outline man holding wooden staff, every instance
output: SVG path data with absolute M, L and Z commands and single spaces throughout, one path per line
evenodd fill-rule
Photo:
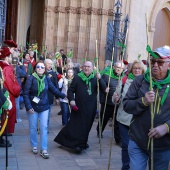
M 102 90 L 108 92 L 106 89 L 107 89 L 106 85 L 101 77 L 99 73 L 94 74 L 93 70 L 93 66 L 91 62 L 87 61 L 83 63 L 82 70 L 78 75 L 75 75 L 69 88 L 67 94 L 71 108 L 71 113 L 69 122 L 66 125 L 59 133 L 54 140 L 56 142 L 63 146 L 64 146 L 73 150 L 77 152 L 81 152 L 83 150 L 88 148 L 90 146 L 87 144 L 88 140 L 89 132 L 90 132 L 93 122 L 95 118 L 97 107 L 97 79 L 99 79 L 99 85 L 101 89 Z
M 145 74 L 137 77 L 135 79 L 131 85 L 123 101 L 124 105 L 124 110 L 128 113 L 133 115 L 132 121 L 131 121 L 129 134 L 130 138 L 128 149 L 130 160 L 130 170 L 145 170 L 147 166 L 147 161 L 151 159 L 151 155 L 153 154 L 153 164 L 154 165 L 150 164 L 151 169 L 158 170 L 167 170 L 168 168 L 170 157 L 170 130 L 169 132 L 170 124 L 170 90 L 169 92 L 170 84 L 170 69 L 169 71 L 170 63 L 170 47 L 160 47 L 153 51 L 147 48 L 147 50 L 151 55 L 150 63 L 151 76 L 152 76 L 150 80 L 150 76 L 148 69 Z M 150 105 L 153 104 L 153 116 L 151 121 L 151 110 Z M 151 153 L 151 140 L 153 140 L 153 153 Z M 150 87 L 150 81 L 152 81 L 152 90 Z M 153 120 L 153 128 L 151 128 L 151 123 Z

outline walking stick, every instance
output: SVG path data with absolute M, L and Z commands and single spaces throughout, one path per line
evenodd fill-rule
M 99 132 L 101 133 L 102 132 L 102 128 L 105 114 L 106 107 L 108 95 L 108 93 L 106 93 L 105 102 L 103 113 L 102 119 L 101 128 Z M 111 73 L 113 69 L 113 64 L 114 50 L 114 46 L 113 48 L 112 55 L 111 66 L 109 75 L 108 86 L 107 85 L 108 89 L 110 84 L 110 78 L 111 80 L 110 76 L 111 78 Z
M 112 133 L 110 141 L 110 148 L 109 155 L 108 166 L 108 170 L 110 169 L 111 154 L 112 150 L 113 138 L 113 133 L 114 123 L 116 111 L 117 104 L 115 102 L 114 107 L 114 109 L 112 121 Z M 123 47 L 123 52 L 121 57 L 120 58 L 120 62 L 121 60 L 123 64 L 123 58 L 125 50 L 126 46 L 125 45 L 126 43 L 127 37 L 127 33 L 125 39 L 125 44 L 123 46 L 125 46 L 125 47 Z M 120 83 L 121 78 L 119 75 L 118 83 L 117 87 L 118 87 Z M 128 29 L 127 32 L 128 34 Z
M 114 123 L 116 108 L 116 103 L 114 106 L 114 109 L 112 121 L 112 131 L 110 143 L 110 148 L 109 155 L 108 166 L 108 170 L 110 169 L 110 167 L 111 155 L 112 151 L 111 153 L 113 141 L 113 133 L 114 129 L 113 131 L 114 127 Z
M 153 157 L 154 151 L 153 142 L 153 138 L 152 138 L 150 139 L 149 140 L 149 144 L 151 141 L 151 159 L 150 157 L 151 161 L 151 170 L 153 170 L 153 164 L 154 166 Z M 150 56 L 148 52 L 148 59 L 149 67 L 150 81 L 150 90 L 152 90 L 152 80 L 151 69 Z M 153 118 L 154 120 L 154 117 L 153 104 L 152 102 L 150 106 L 151 108 L 151 129 L 153 129 L 154 125 Z M 147 42 L 147 46 L 148 44 L 149 39 L 148 34 L 148 26 L 147 15 L 145 12 L 146 22 L 146 28 Z
M 5 131 L 6 135 L 5 137 L 6 143 L 6 170 L 8 170 L 8 142 L 7 129 L 8 126 L 6 125 Z M 6 121 L 8 118 L 8 110 L 5 110 L 6 116 Z
M 102 150 L 101 137 L 101 127 L 100 112 L 100 101 L 99 92 L 100 94 L 99 87 L 99 79 L 97 79 L 97 108 L 99 115 L 99 137 L 100 151 L 100 156 L 102 154 Z M 98 61 L 99 63 L 98 57 L 98 53 L 97 40 L 96 41 L 96 64 L 97 72 L 99 72 L 99 64 Z

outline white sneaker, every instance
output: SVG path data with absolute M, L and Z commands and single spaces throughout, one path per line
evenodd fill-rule
M 48 159 L 49 158 L 49 154 L 48 154 L 47 150 L 42 150 L 41 149 L 40 154 L 44 159 Z
M 23 121 L 21 120 L 23 119 L 19 118 L 16 120 L 18 124 L 19 123 Z
M 32 150 L 33 153 L 36 154 L 38 153 L 38 151 L 37 147 L 33 147 Z

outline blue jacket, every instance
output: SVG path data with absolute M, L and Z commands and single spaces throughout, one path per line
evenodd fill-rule
M 33 108 L 36 112 L 42 112 L 49 109 L 49 103 L 48 94 L 48 90 L 49 90 L 57 97 L 55 98 L 61 97 L 59 98 L 64 98 L 66 97 L 65 94 L 62 93 L 54 86 L 49 77 L 46 76 L 44 80 L 45 82 L 45 87 L 43 91 L 41 92 L 39 96 L 37 96 L 38 94 L 38 84 L 37 80 L 33 75 L 29 76 L 25 84 L 23 95 L 24 99 L 25 106 L 27 111 Z M 36 103 L 33 101 L 34 97 L 37 97 L 41 100 L 37 103 Z

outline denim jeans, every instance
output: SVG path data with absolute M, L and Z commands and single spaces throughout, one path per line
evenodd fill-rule
M 69 119 L 70 115 L 70 113 L 68 103 L 62 102 L 60 102 L 61 109 L 62 113 L 62 125 L 66 125 Z
M 129 170 L 130 168 L 129 164 L 130 162 L 128 151 L 129 135 L 128 136 L 129 126 L 127 126 L 121 123 L 119 123 L 119 128 L 120 134 L 122 145 L 121 144 L 122 148 L 122 170 Z
M 51 111 L 52 105 L 50 105 L 48 116 L 48 119 L 47 124 L 49 128 L 50 119 L 51 113 Z
M 16 110 L 16 119 L 19 119 L 20 117 L 20 96 L 16 98 L 15 97 Z
M 45 110 L 45 111 L 39 113 L 35 112 L 33 113 L 35 114 L 29 114 L 31 113 L 27 112 L 29 124 L 30 139 L 31 147 L 37 147 L 38 141 L 37 143 L 38 134 L 37 132 L 38 120 L 40 120 L 40 146 L 41 144 L 40 149 L 43 150 L 47 150 L 47 142 L 48 144 L 47 137 L 47 123 L 49 110 Z
M 129 139 L 129 144 L 128 149 L 130 160 L 130 170 L 146 170 L 148 159 L 149 161 L 149 157 L 150 153 L 138 147 L 138 146 L 134 141 L 130 140 Z M 170 157 L 170 149 L 166 149 L 168 150 L 163 150 L 155 151 L 154 149 L 154 161 L 153 159 L 154 165 L 154 170 L 168 170 L 168 168 Z

